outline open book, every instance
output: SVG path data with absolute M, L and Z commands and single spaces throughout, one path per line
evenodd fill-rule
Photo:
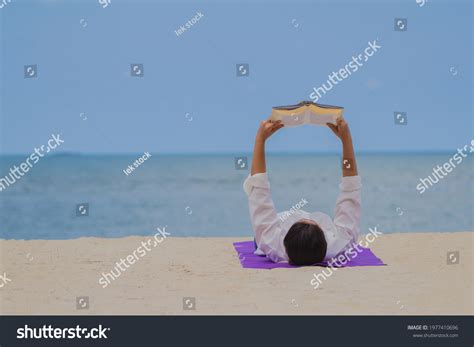
M 309 101 L 303 101 L 295 105 L 281 106 L 273 107 L 270 119 L 273 120 L 281 120 L 285 126 L 298 126 L 306 124 L 319 125 L 325 125 L 328 123 L 336 124 L 337 120 L 343 117 L 344 108 L 343 107 L 320 104 Z

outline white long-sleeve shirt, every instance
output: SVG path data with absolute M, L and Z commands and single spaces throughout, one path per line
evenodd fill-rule
M 278 213 L 275 208 L 271 197 L 270 186 L 266 173 L 260 173 L 248 177 L 244 183 L 244 190 L 248 197 L 251 222 L 257 242 L 257 249 L 254 254 L 265 255 L 274 262 L 289 261 L 283 242 L 286 235 L 293 224 L 302 219 L 309 219 L 317 223 L 324 233 L 327 244 L 327 251 L 324 260 L 329 260 L 346 250 L 358 239 L 361 210 L 361 180 L 360 176 L 343 177 L 340 186 L 340 193 L 337 199 L 333 220 L 326 214 L 319 212 L 310 213 L 300 209 Z

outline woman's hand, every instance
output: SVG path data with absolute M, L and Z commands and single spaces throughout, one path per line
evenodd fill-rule
M 254 175 L 258 173 L 266 173 L 265 148 L 265 141 L 273 134 L 284 126 L 280 121 L 275 121 L 268 119 L 269 120 L 262 121 L 259 128 L 257 132 L 254 148 L 253 157 L 252 162 L 251 175 Z
M 357 176 L 358 174 L 355 155 L 353 147 L 351 134 L 348 125 L 346 121 L 342 119 L 338 119 L 336 126 L 332 124 L 328 123 L 327 124 L 331 129 L 337 137 L 341 139 L 343 149 L 342 168 L 342 173 L 344 177 L 351 176 Z
M 279 121 L 281 120 L 275 121 L 268 119 L 266 120 L 261 122 L 260 126 L 257 133 L 256 138 L 259 141 L 265 142 L 267 139 L 277 131 L 283 127 L 285 126 Z
M 338 118 L 336 126 L 330 123 L 326 123 L 328 126 L 339 139 L 344 142 L 344 141 L 352 139 L 351 138 L 351 136 L 349 126 L 347 122 L 343 119 L 339 119 Z

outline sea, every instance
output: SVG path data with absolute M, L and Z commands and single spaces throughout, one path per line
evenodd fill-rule
M 71 239 L 83 237 L 97 237 L 114 238 L 135 235 L 154 235 L 158 228 L 166 227 L 166 231 L 175 237 L 252 237 L 247 200 L 242 185 L 248 174 L 251 155 L 233 154 L 181 154 L 177 155 L 152 153 L 150 157 L 128 175 L 123 171 L 143 154 L 105 155 L 87 155 L 71 153 L 45 156 L 13 184 L 0 192 L 0 239 Z M 473 217 L 474 213 L 473 160 L 471 154 L 446 175 L 422 194 L 416 189 L 421 179 L 433 174 L 433 168 L 449 161 L 455 153 L 375 153 L 359 154 L 357 158 L 359 173 L 362 178 L 362 209 L 361 234 L 374 227 L 385 233 L 442 232 L 474 231 Z M 341 157 L 337 154 L 281 153 L 267 155 L 267 168 L 274 202 L 278 211 L 288 210 L 303 199 L 308 201 L 302 210 L 323 212 L 332 216 L 341 178 Z M 14 165 L 19 166 L 28 155 L 2 155 L 0 159 L 0 177 L 4 177 Z

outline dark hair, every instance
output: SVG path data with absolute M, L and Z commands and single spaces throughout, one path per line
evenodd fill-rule
M 301 222 L 297 222 L 292 225 L 284 239 L 284 245 L 291 264 L 299 266 L 312 265 L 319 262 L 322 262 L 326 254 L 327 248 L 327 243 L 323 231 L 318 225 Z

